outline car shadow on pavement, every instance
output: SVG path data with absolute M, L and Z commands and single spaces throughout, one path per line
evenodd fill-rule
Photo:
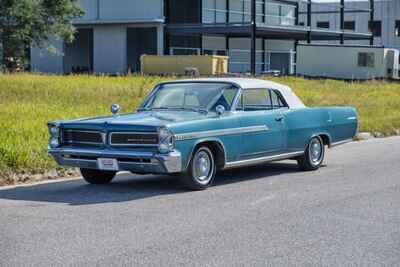
M 293 161 L 286 161 L 284 162 L 274 162 L 262 165 L 251 166 L 234 169 L 225 170 L 218 173 L 215 181 L 213 186 L 220 186 L 228 184 L 242 182 L 257 179 L 259 179 L 282 175 L 293 173 L 300 172 L 298 165 Z
M 81 179 L 66 180 L 55 182 L 18 187 L 0 190 L 0 199 L 43 202 L 62 203 L 73 205 L 85 205 L 115 202 L 124 202 L 164 195 L 187 193 L 191 193 L 183 187 L 175 177 L 149 175 L 143 176 L 124 174 L 120 174 L 111 184 L 105 185 L 89 185 Z M 216 180 L 213 185 L 219 187 L 228 184 L 232 184 L 257 179 L 267 179 L 270 177 L 287 174 L 299 171 L 297 165 L 293 163 L 279 162 L 281 163 L 272 163 L 261 166 L 248 167 L 223 171 L 217 174 Z

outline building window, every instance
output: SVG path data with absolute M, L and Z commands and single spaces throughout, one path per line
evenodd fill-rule
M 396 20 L 395 23 L 395 36 L 400 37 L 400 20 Z
M 361 52 L 359 53 L 358 54 L 358 66 L 361 67 L 369 67 L 373 68 L 375 65 L 375 54 L 371 52 Z
M 301 26 L 305 26 L 305 23 L 303 22 L 299 22 L 298 25 Z
M 321 21 L 317 22 L 317 28 L 325 28 L 329 29 L 330 28 L 330 24 L 329 21 Z
M 344 30 L 355 31 L 355 21 L 345 21 L 344 24 Z
M 377 37 L 381 37 L 382 32 L 381 21 L 369 21 L 369 30 L 373 35 L 373 36 Z

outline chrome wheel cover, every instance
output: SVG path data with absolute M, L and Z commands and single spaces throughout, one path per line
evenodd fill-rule
M 310 143 L 309 146 L 309 155 L 311 163 L 315 166 L 319 165 L 322 161 L 324 156 L 324 146 L 322 142 L 319 138 L 313 138 Z
M 214 171 L 215 166 L 214 165 L 213 157 L 210 151 L 204 150 L 206 149 L 200 149 L 195 155 L 193 159 L 193 165 L 192 169 L 193 173 L 193 177 L 196 181 L 197 182 L 203 185 L 207 185 L 210 181 L 212 178 Z

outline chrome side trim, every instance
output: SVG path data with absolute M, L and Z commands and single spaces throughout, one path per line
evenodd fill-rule
M 231 135 L 247 133 L 251 133 L 268 131 L 269 129 L 267 125 L 258 125 L 260 126 L 241 127 L 229 129 L 214 130 L 193 132 L 181 134 L 176 134 L 175 137 L 176 141 L 180 141 L 193 139 L 202 138 L 213 137 L 218 136 Z
M 347 120 L 357 120 L 357 117 L 353 116 L 352 117 L 348 117 Z
M 352 139 L 347 139 L 345 140 L 333 143 L 330 145 L 330 148 L 345 144 L 351 142 L 355 141 Z
M 256 158 L 231 162 L 227 162 L 225 165 L 224 169 L 234 168 L 239 167 L 252 165 L 256 165 L 260 163 L 271 162 L 271 161 L 287 159 L 294 157 L 303 155 L 305 151 L 297 151 L 299 152 L 294 152 L 276 155 L 263 157 Z

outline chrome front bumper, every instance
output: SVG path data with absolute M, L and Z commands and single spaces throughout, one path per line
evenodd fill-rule
M 163 154 L 150 152 L 124 151 L 116 150 L 100 150 L 86 149 L 64 148 L 49 148 L 48 151 L 53 157 L 59 165 L 82 168 L 93 169 L 98 169 L 97 158 L 110 158 L 117 159 L 119 168 L 119 171 L 129 171 L 134 173 L 149 174 L 160 174 L 177 173 L 182 172 L 182 166 L 181 153 L 178 151 L 173 151 L 167 154 Z

